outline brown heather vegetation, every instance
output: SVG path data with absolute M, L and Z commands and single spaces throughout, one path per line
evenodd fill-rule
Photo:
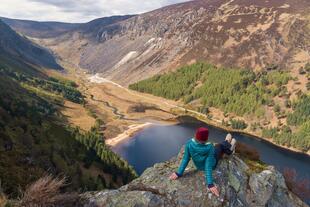
M 24 207 L 41 207 L 70 205 L 73 206 L 76 201 L 78 201 L 78 193 L 61 193 L 61 188 L 66 185 L 66 178 L 54 178 L 50 175 L 46 176 L 41 178 L 29 186 L 27 188 L 23 195 L 23 196 L 17 206 Z

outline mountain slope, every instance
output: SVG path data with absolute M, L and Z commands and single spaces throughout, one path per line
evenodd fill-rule
M 54 176 L 66 176 L 68 184 L 64 190 L 69 191 L 97 190 L 107 188 L 117 187 L 131 180 L 135 175 L 133 171 L 126 162 L 122 160 L 105 146 L 103 139 L 97 132 L 94 127 L 91 132 L 85 133 L 69 126 L 65 118 L 59 115 L 59 109 L 64 99 L 73 101 L 79 103 L 82 98 L 78 91 L 67 85 L 62 81 L 54 78 L 46 79 L 18 72 L 14 69 L 2 66 L 2 62 L 0 59 L 0 169 L 1 191 L 11 198 L 15 198 L 20 196 L 20 190 L 24 189 L 30 183 L 46 174 L 50 174 Z M 74 93 L 79 95 L 79 99 L 71 99 Z M 99 148 L 102 154 L 99 154 Z
M 22 63 L 12 65 L 0 59 L 0 173 L 1 187 L 0 191 L 12 198 L 20 197 L 20 190 L 24 189 L 30 183 L 46 174 L 66 176 L 68 183 L 64 190 L 69 191 L 99 190 L 100 189 L 111 188 L 123 185 L 135 177 L 133 169 L 123 160 L 106 147 L 104 139 L 98 132 L 98 126 L 94 126 L 90 132 L 83 132 L 76 128 L 71 127 L 68 123 L 66 117 L 61 115 L 60 110 L 63 106 L 64 101 L 69 101 L 82 104 L 84 102 L 82 94 L 76 89 L 77 85 L 64 79 L 51 78 L 41 74 L 39 69 L 34 69 L 29 73 L 24 72 Z
M 87 23 L 82 24 L 78 27 L 67 32 L 61 35 L 51 38 L 36 39 L 40 45 L 44 45 L 51 49 L 61 58 L 65 60 L 73 63 L 79 65 L 82 57 L 81 53 L 84 53 L 84 48 L 88 46 L 88 44 L 95 45 L 99 44 L 98 40 L 104 39 L 106 29 L 109 28 L 113 32 L 117 33 L 119 28 L 118 24 L 123 21 L 125 21 L 134 15 L 126 15 L 124 16 L 117 16 L 107 17 L 96 19 Z M 97 48 L 93 47 L 89 47 L 89 55 L 91 55 L 95 58 L 99 58 L 99 54 Z M 16 30 L 20 30 L 17 27 Z
M 31 64 L 44 68 L 58 69 L 62 69 L 56 62 L 54 57 L 50 52 L 38 45 L 32 42 L 26 38 L 19 35 L 7 25 L 0 20 L 0 58 L 6 58 L 26 63 Z
M 91 35 L 82 31 L 75 31 L 44 41 L 44 43 L 65 59 L 69 60 L 92 72 L 101 72 L 105 76 L 124 85 L 146 78 L 158 73 L 173 69 L 177 66 L 198 61 L 205 61 L 226 66 L 239 66 L 259 70 L 266 67 L 277 65 L 281 68 L 292 69 L 306 63 L 310 58 L 309 54 L 310 40 L 310 18 L 309 14 L 310 2 L 305 0 L 262 0 L 249 1 L 241 0 L 198 0 L 170 6 L 150 12 L 132 17 L 126 20 L 103 26 L 94 25 L 91 30 Z
M 0 21 L 1 20 L 12 28 L 16 31 L 30 37 L 39 38 L 54 37 L 61 34 L 80 26 L 80 24 L 78 23 L 73 23 L 51 22 L 42 22 L 26 20 L 13 19 L 2 17 L 0 17 Z
M 6 25 L 0 21 L 0 178 L 1 182 L 0 191 L 2 195 L 3 191 L 9 198 L 16 198 L 20 196 L 22 190 L 30 183 L 46 174 L 66 176 L 68 184 L 63 190 L 70 191 L 96 190 L 121 186 L 135 177 L 135 172 L 127 163 L 111 151 L 104 143 L 104 137 L 98 133 L 98 127 L 103 123 L 98 120 L 90 132 L 85 132 L 71 126 L 66 116 L 61 114 L 61 110 L 64 106 L 64 102 L 73 102 L 81 105 L 81 110 L 86 110 L 82 105 L 85 101 L 83 96 L 77 88 L 77 84 L 71 81 L 54 77 L 49 77 L 42 68 L 53 69 L 60 68 L 56 63 L 52 55 L 44 49 L 34 44 L 27 39 L 20 36 Z
M 136 15 L 125 15 L 123 16 L 115 16 L 99 18 L 86 23 L 82 24 L 74 30 L 74 32 L 78 32 L 83 34 L 84 35 L 89 37 L 87 38 L 92 38 L 96 39 L 101 38 L 97 35 L 101 33 L 101 31 L 104 31 L 107 26 L 117 23 L 135 16 Z

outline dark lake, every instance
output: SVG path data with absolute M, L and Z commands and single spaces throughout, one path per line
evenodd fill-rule
M 131 138 L 116 146 L 113 150 L 125 159 L 134 167 L 138 174 L 140 174 L 147 168 L 159 162 L 165 161 L 177 155 L 181 147 L 188 139 L 192 138 L 197 127 L 205 126 L 209 128 L 209 141 L 218 142 L 222 141 L 225 137 L 227 133 L 225 130 L 220 129 L 201 123 L 183 123 L 175 125 L 165 126 L 156 125 L 145 129 Z M 309 178 L 310 180 L 310 157 L 302 154 L 293 152 L 276 146 L 265 141 L 257 138 L 237 133 L 232 133 L 238 142 L 242 142 L 255 148 L 259 152 L 261 160 L 266 163 L 274 166 L 281 171 L 286 168 L 294 168 L 300 177 Z

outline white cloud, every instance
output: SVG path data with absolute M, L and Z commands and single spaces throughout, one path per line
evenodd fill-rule
M 171 4 L 183 2 L 188 0 L 1 0 L 0 7 L 0 16 L 12 18 L 37 20 L 40 21 L 52 21 L 75 22 L 85 22 L 97 18 L 106 16 L 130 14 L 136 14 L 149 11 Z

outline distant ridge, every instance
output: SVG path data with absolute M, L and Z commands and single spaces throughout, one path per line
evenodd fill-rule
M 77 27 L 81 25 L 80 23 L 74 23 L 50 22 L 43 22 L 27 20 L 13 19 L 2 17 L 0 17 L 0 21 L 1 20 L 12 28 L 16 31 L 23 34 L 27 36 L 38 38 L 54 37 L 68 31 Z
M 32 42 L 28 39 L 19 35 L 7 25 L 2 21 L 0 19 L 0 58 L 4 58 L 9 59 L 13 62 L 15 61 L 22 62 L 28 64 L 32 64 L 40 67 L 54 69 L 63 69 L 57 63 L 54 57 L 49 51 L 42 47 Z
M 93 28 L 103 27 L 109 24 L 115 23 L 130 18 L 136 15 L 125 15 L 123 16 L 116 16 L 99 18 L 85 23 L 70 23 L 51 21 L 35 21 L 29 20 L 13 19 L 4 17 L 0 17 L 0 21 L 1 20 L 12 28 L 16 31 L 30 37 L 39 38 L 52 38 L 73 30 L 86 32 L 91 33 Z

